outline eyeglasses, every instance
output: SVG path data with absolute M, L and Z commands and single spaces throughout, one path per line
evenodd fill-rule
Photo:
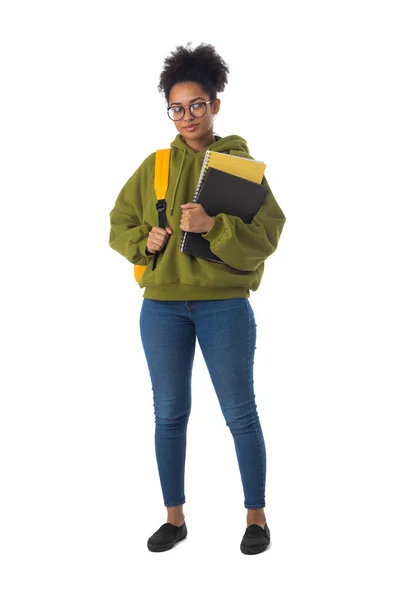
M 178 106 L 171 106 L 167 108 L 167 113 L 170 119 L 175 121 L 180 120 L 184 117 L 186 109 L 188 108 L 193 117 L 199 118 L 203 116 L 206 112 L 207 107 L 205 106 L 209 103 L 214 102 L 212 100 L 205 102 L 197 102 L 186 107 Z

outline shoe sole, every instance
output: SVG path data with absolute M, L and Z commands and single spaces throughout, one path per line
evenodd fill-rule
M 271 542 L 266 546 L 262 546 L 254 547 L 250 548 L 242 545 L 240 547 L 241 552 L 247 555 L 251 555 L 260 553 L 266 550 L 271 547 Z
M 148 549 L 153 552 L 158 552 L 165 551 L 170 549 L 178 542 L 186 538 L 187 534 L 186 532 L 182 537 L 178 538 L 177 539 L 162 545 L 158 544 L 154 544 L 148 543 L 147 544 Z

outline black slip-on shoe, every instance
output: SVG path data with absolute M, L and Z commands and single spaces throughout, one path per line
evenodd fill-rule
M 241 542 L 240 548 L 243 554 L 256 554 L 261 552 L 267 549 L 270 544 L 270 532 L 267 524 L 263 527 L 256 524 L 252 524 L 246 528 L 246 530 Z
M 175 544 L 177 542 L 183 539 L 187 536 L 187 530 L 185 521 L 180 527 L 172 524 L 173 523 L 166 522 L 148 539 L 147 546 L 150 551 L 155 552 L 165 551 L 171 549 Z

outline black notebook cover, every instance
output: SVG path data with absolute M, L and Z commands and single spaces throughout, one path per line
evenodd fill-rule
M 215 216 L 220 213 L 224 213 L 241 218 L 246 223 L 251 223 L 261 205 L 267 191 L 266 186 L 211 167 L 209 167 L 197 196 L 197 202 L 201 204 L 207 213 L 211 216 Z M 201 233 L 185 232 L 183 238 L 181 249 L 184 252 L 198 257 L 223 263 L 221 259 L 211 252 L 209 242 L 203 238 Z

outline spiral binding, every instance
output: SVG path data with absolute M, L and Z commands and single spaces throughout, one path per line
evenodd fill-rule
M 197 202 L 199 193 L 208 167 L 208 163 L 211 155 L 211 151 L 207 150 L 205 154 L 201 171 L 199 177 L 198 183 L 194 195 L 193 202 Z M 181 247 L 182 252 L 186 249 L 187 236 L 188 232 L 183 232 Z

